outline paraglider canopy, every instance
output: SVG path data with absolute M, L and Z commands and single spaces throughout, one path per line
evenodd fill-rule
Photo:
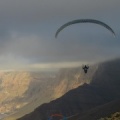
M 84 23 L 92 23 L 97 24 L 102 26 L 111 32 L 115 38 L 115 33 L 112 28 L 103 22 L 99 21 L 100 20 L 90 19 L 77 19 L 79 20 L 74 20 L 66 23 L 60 27 L 57 31 L 55 35 L 55 38 L 57 38 L 58 34 L 65 28 L 68 26 L 73 25 L 71 24 Z
M 57 118 L 60 120 L 67 120 L 66 117 L 65 117 L 61 114 L 52 114 L 49 118 L 48 120 L 53 120 L 55 116 Z M 61 119 L 59 119 L 59 118 L 60 118 Z

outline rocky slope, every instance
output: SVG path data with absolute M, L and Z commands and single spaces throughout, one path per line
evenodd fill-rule
M 27 101 L 21 102 L 17 100 L 20 98 L 24 98 L 24 94 L 26 90 L 27 90 L 29 85 L 31 81 L 31 78 L 29 73 L 25 72 L 9 72 L 5 73 L 1 73 L 0 76 L 0 113 L 6 113 L 13 112 L 14 110 L 19 108 L 25 105 L 26 103 L 27 105 Z
M 94 75 L 93 74 L 92 80 L 90 84 L 85 84 L 75 89 L 70 91 L 60 98 L 51 102 L 47 104 L 44 104 L 39 107 L 33 112 L 19 119 L 20 120 L 33 120 L 31 119 L 38 120 L 43 120 L 47 119 L 50 114 L 59 113 L 61 113 L 65 115 L 66 116 L 70 116 L 77 113 L 81 114 L 84 112 L 94 108 L 98 106 L 107 104 L 108 102 L 120 99 L 120 92 L 119 94 L 120 88 L 120 76 L 119 72 L 120 60 L 118 59 L 119 60 L 110 61 L 100 64 L 97 69 Z M 93 120 L 97 120 L 95 119 L 90 119 Z M 117 104 L 116 106 L 118 107 Z
M 0 113 L 3 113 L 10 114 L 15 112 L 24 106 L 30 103 L 40 95 L 42 96 L 45 89 L 49 89 L 49 94 L 52 90 L 48 88 L 51 88 L 51 84 L 48 83 L 52 83 L 54 80 L 54 74 L 47 74 L 32 72 L 3 72 L 5 73 L 0 73 Z M 51 97 L 47 98 L 50 99 L 50 98 Z

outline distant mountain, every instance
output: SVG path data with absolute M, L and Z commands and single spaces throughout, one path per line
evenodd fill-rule
M 36 109 L 31 113 L 19 119 L 20 120 L 46 120 L 49 116 L 50 114 L 57 113 L 61 113 L 65 115 L 66 116 L 71 116 L 75 114 L 81 114 L 94 108 L 98 106 L 107 104 L 107 103 L 115 100 L 120 99 L 120 92 L 119 94 L 120 88 L 120 76 L 119 71 L 120 61 L 119 59 L 117 60 L 110 61 L 103 63 L 99 64 L 99 65 L 94 73 L 93 77 L 92 75 L 92 82 L 91 80 L 90 84 L 84 84 L 81 86 L 72 90 L 71 90 L 64 95 L 62 97 L 50 102 L 51 103 L 44 104 L 39 107 Z M 100 118 L 104 113 L 99 116 Z M 89 119 L 92 120 L 97 120 L 95 119 Z M 117 104 L 115 108 L 118 107 Z M 110 114 L 111 112 L 113 110 L 110 110 Z M 96 110 L 97 112 L 97 109 Z M 104 109 L 103 110 L 104 112 Z M 93 115 L 94 117 L 94 114 Z
M 55 99 L 60 97 L 66 93 L 70 90 L 71 90 L 78 87 L 79 86 L 84 84 L 85 83 L 90 83 L 90 82 L 92 79 L 92 77 L 97 68 L 95 67 L 97 66 L 91 66 L 89 73 L 86 76 L 81 68 L 81 67 L 76 68 L 62 69 L 57 73 L 55 74 L 48 74 L 37 72 L 33 72 L 29 73 L 30 77 L 29 78 L 30 81 L 27 87 L 26 91 L 24 91 L 24 97 L 19 97 L 18 101 L 25 102 L 26 100 L 27 104 L 28 105 L 26 105 L 20 109 L 15 113 L 4 119 L 6 120 L 10 118 L 13 119 L 13 118 L 15 119 L 33 111 L 33 110 L 39 106 L 44 103 L 47 103 Z M 13 102 L 12 100 L 11 103 Z M 12 80 L 11 81 L 12 83 Z
M 22 107 L 30 103 L 34 100 L 40 95 L 41 96 L 45 99 L 44 97 L 45 97 L 43 93 L 45 90 L 45 89 L 49 89 L 50 92 L 52 93 L 52 89 L 50 89 L 48 88 L 51 88 L 52 85 L 51 85 L 54 80 L 55 82 L 54 76 L 56 75 L 52 74 L 53 75 L 46 73 L 48 74 L 44 73 L 45 74 L 38 72 L 40 73 L 32 72 L 1 72 L 0 75 L 0 113 L 10 114 L 15 112 L 19 110 Z M 46 101 L 50 101 L 50 96 L 48 97 L 46 97 Z M 44 103 L 45 100 L 41 100 L 41 103 Z

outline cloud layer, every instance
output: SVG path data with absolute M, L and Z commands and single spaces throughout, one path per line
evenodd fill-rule
M 120 57 L 120 52 L 119 54 L 120 49 L 119 44 L 120 32 L 119 34 L 120 28 L 119 24 L 120 18 L 119 13 L 120 9 L 119 4 L 120 6 L 120 0 L 102 0 L 98 1 L 94 0 L 38 0 L 0 0 L 0 27 L 1 25 L 0 32 L 0 61 L 1 69 L 18 69 L 27 68 L 31 69 L 46 68 L 60 68 L 64 66 L 68 67 L 72 67 L 85 62 L 87 63 L 92 62 L 97 62 L 113 58 Z M 62 31 L 57 39 L 54 38 L 55 33 L 58 28 L 63 24 L 71 20 L 76 19 L 81 19 L 84 18 L 91 18 L 101 20 L 109 25 L 113 28 L 117 35 L 115 40 L 112 35 L 108 31 L 101 27 L 96 25 L 90 24 L 76 25 L 69 27 Z

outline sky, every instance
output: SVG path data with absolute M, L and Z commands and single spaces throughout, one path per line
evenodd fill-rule
M 19 70 L 53 70 L 59 68 L 71 67 L 75 67 L 84 64 L 89 64 L 103 61 L 120 57 L 120 27 L 119 23 L 120 19 L 119 13 L 120 9 L 119 4 L 120 6 L 120 0 L 0 0 L 0 61 L 0 70 L 4 71 Z M 55 38 L 55 34 L 58 28 L 65 23 L 77 19 L 87 19 L 87 18 L 99 20 L 104 22 L 110 26 L 114 30 L 116 34 L 116 38 L 114 38 L 110 32 L 106 29 L 98 25 L 92 24 L 78 24 L 70 26 L 66 28 L 59 34 L 57 39 Z

